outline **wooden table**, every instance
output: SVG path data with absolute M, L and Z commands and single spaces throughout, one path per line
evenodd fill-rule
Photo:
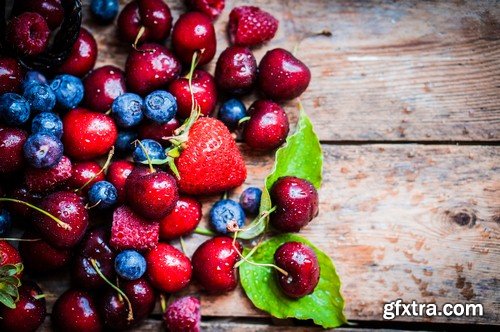
M 272 1 L 259 0 L 251 2 L 274 14 L 281 24 L 275 40 L 255 51 L 258 61 L 269 48 L 281 47 L 291 50 L 298 44 L 297 56 L 310 66 L 313 80 L 301 99 L 322 141 L 325 156 L 324 185 L 320 192 L 320 214 L 302 233 L 332 257 L 343 282 L 342 290 L 346 303 L 345 313 L 354 326 L 342 330 L 380 327 L 393 329 L 451 327 L 443 324 L 500 324 L 500 245 L 500 157 L 500 7 L 496 1 L 455 1 L 451 2 L 413 1 Z M 226 331 L 311 330 L 302 322 L 271 320 L 267 315 L 253 308 L 240 289 L 223 297 L 202 296 L 203 325 L 207 330 Z M 399 317 L 390 323 L 382 320 L 383 302 L 399 299 L 423 302 L 475 302 L 484 304 L 484 317 L 418 318 Z M 100 50 L 98 65 L 113 64 L 123 67 L 128 49 L 117 41 L 115 27 L 99 27 L 90 22 L 86 7 L 85 25 L 96 35 Z M 262 184 L 272 165 L 274 155 L 251 152 L 241 143 L 250 170 L 245 186 Z M 54 300 L 68 285 L 66 276 L 50 276 L 40 283 L 48 293 L 49 311 Z M 225 34 L 229 10 L 237 5 L 250 2 L 228 0 L 223 14 L 216 23 L 219 54 L 227 45 Z M 154 315 L 136 330 L 158 330 L 161 324 L 158 307 Z M 206 238 L 196 235 L 187 239 L 189 254 Z M 177 1 L 168 1 L 175 20 L 185 8 Z M 285 105 L 292 122 L 297 119 L 296 101 Z M 204 199 L 204 212 L 216 198 Z M 232 198 L 239 195 L 241 188 L 232 193 Z M 256 97 L 246 98 L 247 105 Z M 214 62 L 207 69 L 213 73 Z

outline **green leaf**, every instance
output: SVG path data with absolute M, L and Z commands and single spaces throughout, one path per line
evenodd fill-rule
M 252 239 L 265 231 L 269 220 L 268 212 L 272 207 L 269 191 L 276 180 L 284 176 L 294 176 L 308 180 L 317 188 L 321 187 L 323 157 L 320 143 L 309 118 L 300 104 L 300 114 L 299 119 L 295 133 L 287 138 L 285 145 L 276 151 L 275 163 L 272 172 L 265 178 L 265 187 L 263 190 L 259 212 L 259 216 L 246 227 L 246 230 L 239 233 L 237 238 L 246 239 Z
M 299 299 L 292 299 L 282 293 L 277 282 L 275 268 L 258 266 L 245 262 L 240 265 L 239 272 L 241 283 L 248 297 L 256 307 L 267 312 L 280 319 L 289 318 L 295 318 L 303 320 L 311 319 L 317 324 L 327 328 L 337 327 L 347 322 L 343 313 L 344 301 L 340 292 L 340 280 L 331 259 L 307 240 L 295 234 L 282 234 L 266 241 L 257 249 L 250 260 L 257 263 L 274 263 L 274 253 L 281 244 L 291 241 L 301 242 L 311 247 L 317 255 L 320 267 L 320 280 L 313 293 Z M 245 249 L 244 255 L 248 254 L 249 250 Z

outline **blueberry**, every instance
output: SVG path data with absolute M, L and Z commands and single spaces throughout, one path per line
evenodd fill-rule
M 138 136 L 136 132 L 132 131 L 122 131 L 118 133 L 118 135 L 117 139 L 115 143 L 115 147 L 119 152 L 126 153 L 131 152 L 135 149 L 134 148 L 133 142 L 137 139 Z
M 63 153 L 63 144 L 58 138 L 53 135 L 45 133 L 37 133 L 30 136 L 26 141 L 23 148 L 25 158 L 32 167 L 39 168 L 50 168 L 56 165 L 62 157 Z
M 115 261 L 115 270 L 118 275 L 123 278 L 129 280 L 136 280 L 142 277 L 146 270 L 146 261 L 144 257 L 138 252 L 134 250 L 124 250 L 116 256 Z
M 0 97 L 0 115 L 8 125 L 18 126 L 24 123 L 29 119 L 30 115 L 30 106 L 27 100 L 23 97 L 15 93 L 6 93 Z
M 48 83 L 46 77 L 41 73 L 37 71 L 28 71 L 25 76 L 23 83 L 23 90 L 25 90 L 32 84 L 36 84 L 34 83 L 41 84 L 46 84 Z
M 103 24 L 112 22 L 118 13 L 119 7 L 118 0 L 92 0 L 90 7 L 91 12 L 98 22 L 103 23 Z
M 60 139 L 62 135 L 63 131 L 63 124 L 60 118 L 57 114 L 50 112 L 42 112 L 35 116 L 32 121 L 31 128 L 33 134 L 38 133 L 46 133 L 51 134 L 55 136 Z
M 82 101 L 84 94 L 84 88 L 81 80 L 74 76 L 66 74 L 62 74 L 55 77 L 50 84 L 51 89 L 54 91 L 58 105 L 65 109 L 69 109 L 74 108 Z
M 10 231 L 12 224 L 12 220 L 10 215 L 8 211 L 4 209 L 0 209 L 0 237 L 5 235 Z
M 110 207 L 116 204 L 118 197 L 117 189 L 114 186 L 114 185 L 107 181 L 99 181 L 92 185 L 88 193 L 89 206 L 95 206 L 101 209 L 105 209 Z
M 260 205 L 262 193 L 262 190 L 256 187 L 249 187 L 242 192 L 239 202 L 242 207 L 247 213 L 255 215 L 259 212 Z
M 170 120 L 174 118 L 177 111 L 177 103 L 175 97 L 167 91 L 158 90 L 153 92 L 146 96 L 145 101 L 145 108 L 144 113 L 146 117 L 153 121 L 161 124 L 169 122 Z
M 230 130 L 235 130 L 238 126 L 240 120 L 248 115 L 245 108 L 244 104 L 240 101 L 236 99 L 229 99 L 222 104 L 219 110 L 218 117 Z
M 113 102 L 111 109 L 118 126 L 125 128 L 133 127 L 139 124 L 143 118 L 144 103 L 142 99 L 139 95 L 132 93 L 124 93 L 116 98 Z
M 148 164 L 148 160 L 146 154 L 146 152 L 150 159 L 154 164 L 156 160 L 162 160 L 166 159 L 165 152 L 161 144 L 156 141 L 149 139 L 144 139 L 139 142 L 142 144 L 136 144 L 133 154 L 133 160 L 138 163 Z
M 228 224 L 234 226 L 235 221 L 239 228 L 243 227 L 245 220 L 245 214 L 241 206 L 236 202 L 230 199 L 224 199 L 219 201 L 214 204 L 210 211 L 210 222 L 213 228 L 218 232 L 224 234 L 228 234 Z
M 26 87 L 24 92 L 24 96 L 29 103 L 33 111 L 41 112 L 45 112 L 52 111 L 54 107 L 56 102 L 56 98 L 55 94 L 52 90 L 47 84 L 34 83 Z

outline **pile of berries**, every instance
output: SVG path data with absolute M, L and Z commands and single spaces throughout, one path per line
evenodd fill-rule
M 68 58 L 56 71 L 43 73 L 25 69 L 15 57 L 0 54 L 0 237 L 7 237 L 13 226 L 25 230 L 17 249 L 6 241 L 0 241 L 0 266 L 22 263 L 25 270 L 16 275 L 22 282 L 15 308 L 0 304 L 0 331 L 33 331 L 43 322 L 46 311 L 42 290 L 29 279 L 64 268 L 69 268 L 73 287 L 60 296 L 52 309 L 52 324 L 59 330 L 101 331 L 107 328 L 122 330 L 138 323 L 150 314 L 160 293 L 172 294 L 181 291 L 194 279 L 207 293 L 218 294 L 233 290 L 237 285 L 236 263 L 242 258 L 243 246 L 230 235 L 244 228 L 247 216 L 258 216 L 262 191 L 254 186 L 244 190 L 238 202 L 225 198 L 212 205 L 209 218 L 215 236 L 204 242 L 191 257 L 167 242 L 193 233 L 202 219 L 202 206 L 196 196 L 222 194 L 243 184 L 247 175 L 245 163 L 233 136 L 239 136 L 252 149 L 272 151 L 284 143 L 289 131 L 288 117 L 278 102 L 294 99 L 305 91 L 311 78 L 309 69 L 291 53 L 279 48 L 268 51 L 258 65 L 251 49 L 273 39 L 279 23 L 271 14 L 252 6 L 235 7 L 229 14 L 228 31 L 231 45 L 219 55 L 214 76 L 201 68 L 216 55 L 216 38 L 213 22 L 222 12 L 225 0 L 187 0 L 189 10 L 173 24 L 169 6 L 162 0 L 133 0 L 124 7 L 116 20 L 121 41 L 132 45 L 124 69 L 109 65 L 94 69 L 98 50 L 96 41 L 89 31 L 82 27 Z M 18 3 L 15 15 L 7 23 L 8 38 L 19 56 L 35 57 L 46 50 L 50 32 L 59 26 L 64 16 L 61 0 L 23 0 Z M 297 232 L 318 214 L 318 193 L 309 181 L 293 177 L 282 177 L 274 185 L 270 193 L 275 211 L 270 214 L 271 225 L 277 232 Z M 296 298 L 310 294 L 318 283 L 319 265 L 314 251 L 300 242 L 284 243 L 275 253 L 277 269 L 287 271 L 287 276 L 277 273 L 277 281 L 286 295 Z M 178 298 L 165 309 L 164 320 L 169 330 L 199 331 L 200 303 L 196 296 Z M 103 24 L 113 22 L 119 9 L 117 0 L 93 0 L 90 7 L 93 17 Z M 238 98 L 254 91 L 263 96 L 247 109 Z M 172 44 L 171 50 L 164 45 L 170 35 Z

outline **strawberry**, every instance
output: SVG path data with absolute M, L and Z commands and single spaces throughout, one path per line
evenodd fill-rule
M 180 155 L 175 161 L 175 164 L 179 174 L 178 184 L 181 192 L 193 195 L 205 195 L 218 194 L 241 185 L 245 181 L 247 173 L 245 163 L 241 154 L 231 134 L 225 125 L 219 120 L 212 118 L 202 117 L 195 122 L 189 130 L 188 135 L 188 139 L 183 145 L 185 146 Z
M 159 238 L 159 223 L 146 221 L 134 213 L 131 209 L 126 206 L 121 206 L 116 209 L 113 214 L 113 218 L 110 243 L 113 248 L 117 250 L 130 249 L 143 250 L 152 249 L 158 244 Z
M 230 39 L 232 44 L 243 46 L 255 46 L 272 39 L 278 29 L 279 21 L 269 13 L 254 6 L 241 6 L 233 9 L 230 13 L 228 27 Z

